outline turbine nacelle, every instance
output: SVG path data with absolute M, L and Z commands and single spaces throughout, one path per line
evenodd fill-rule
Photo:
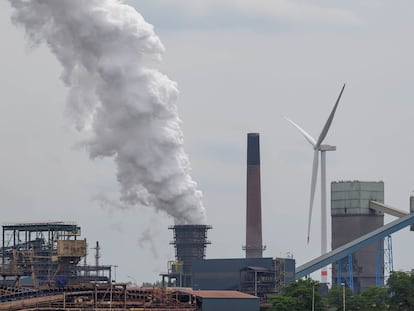
M 336 146 L 326 145 L 320 145 L 318 149 L 320 151 L 336 151 Z

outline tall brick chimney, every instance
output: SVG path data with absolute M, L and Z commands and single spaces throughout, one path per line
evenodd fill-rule
M 246 244 L 243 249 L 246 250 L 246 258 L 259 258 L 263 257 L 263 252 L 264 248 L 262 244 L 262 226 L 261 203 L 261 189 L 260 166 L 260 154 L 259 133 L 248 133 L 247 138 L 247 180 L 246 203 Z

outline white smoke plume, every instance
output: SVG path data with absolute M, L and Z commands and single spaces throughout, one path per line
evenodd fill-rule
M 16 25 L 23 26 L 30 43 L 34 45 L 46 43 L 63 67 L 62 80 L 69 89 L 67 108 L 73 117 L 76 128 L 90 135 L 85 144 L 91 158 L 113 157 L 117 167 L 117 177 L 120 187 L 120 201 L 129 206 L 152 206 L 167 213 L 173 217 L 176 224 L 204 224 L 206 220 L 200 192 L 190 175 L 190 165 L 188 157 L 183 148 L 183 137 L 176 105 L 178 92 L 176 83 L 153 67 L 164 52 L 164 47 L 153 29 L 135 9 L 116 0 L 9 0 L 14 9 L 12 19 Z

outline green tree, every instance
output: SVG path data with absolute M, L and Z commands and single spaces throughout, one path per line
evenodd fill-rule
M 292 297 L 280 295 L 276 296 L 272 296 L 270 299 L 270 302 L 272 306 L 273 307 L 269 310 L 286 311 L 298 310 L 297 307 L 297 299 L 293 297 Z
M 269 299 L 272 305 L 272 310 L 286 310 L 295 311 L 312 310 L 312 304 L 314 304 L 314 311 L 320 311 L 324 310 L 324 306 L 322 298 L 318 291 L 319 287 L 319 282 L 309 279 L 303 280 L 301 279 L 294 282 L 289 283 L 283 290 L 282 294 L 278 296 L 274 296 Z
M 393 271 L 388 279 L 387 284 L 389 288 L 390 302 L 390 310 L 414 310 L 414 271 L 409 272 Z
M 360 310 L 364 311 L 373 310 L 377 310 L 381 311 L 385 310 L 389 310 L 389 296 L 387 288 L 373 286 L 362 292 L 360 296 L 357 299 L 357 304 Z
M 330 310 L 343 310 L 344 301 L 345 303 L 346 310 L 359 310 L 359 305 L 358 300 L 359 297 L 354 296 L 352 292 L 349 288 L 345 288 L 341 285 L 333 285 L 329 291 L 327 299 L 327 304 Z M 344 297 L 344 290 L 345 292 L 345 300 Z

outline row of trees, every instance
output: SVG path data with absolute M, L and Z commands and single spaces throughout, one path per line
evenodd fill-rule
M 355 295 L 347 288 L 342 288 L 342 286 L 333 286 L 329 291 L 327 297 L 323 297 L 319 292 L 319 282 L 311 279 L 299 280 L 291 283 L 285 287 L 283 293 L 280 295 L 270 297 L 270 302 L 272 306 L 270 310 L 285 311 L 302 311 L 306 310 L 325 311 L 343 310 L 345 300 L 345 310 L 399 310 L 403 311 L 410 310 L 414 310 L 414 270 L 410 272 L 392 272 L 387 281 L 387 287 L 372 287 L 364 291 L 359 295 Z

